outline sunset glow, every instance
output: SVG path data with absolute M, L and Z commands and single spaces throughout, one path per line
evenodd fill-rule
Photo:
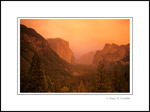
M 104 47 L 105 43 L 114 43 L 119 45 L 123 44 L 127 44 L 130 43 L 130 19 L 20 19 L 20 24 L 22 24 L 26 25 L 26 26 L 34 29 L 41 35 L 46 39 L 49 38 L 56 38 L 58 37 L 63 39 L 69 42 L 70 46 L 76 58 L 78 58 L 84 54 L 88 52 L 102 49 Z

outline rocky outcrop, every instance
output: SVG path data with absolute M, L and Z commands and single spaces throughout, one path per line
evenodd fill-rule
M 66 41 L 60 38 L 51 38 L 47 39 L 47 40 L 51 48 L 63 59 L 69 63 L 74 64 L 76 63 L 76 60 L 72 51 L 69 47 L 69 42 Z
M 127 63 L 129 63 L 129 44 L 125 45 L 120 45 L 120 46 L 116 44 L 112 43 L 113 44 L 105 44 L 104 48 L 101 50 L 97 51 L 95 55 L 93 60 L 93 64 L 98 64 L 100 60 L 101 61 L 104 61 L 109 63 L 110 62 L 115 62 L 119 61 L 124 64 Z
M 81 64 L 88 65 L 92 64 L 94 56 L 96 52 L 97 51 L 91 51 L 93 52 L 89 52 L 85 54 L 78 59 L 78 63 Z

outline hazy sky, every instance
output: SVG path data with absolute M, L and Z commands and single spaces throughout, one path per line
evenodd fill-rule
M 46 39 L 49 38 L 56 38 L 58 37 L 68 41 L 73 52 L 76 58 L 77 58 L 86 53 L 95 50 L 99 50 L 103 48 L 106 42 L 107 43 L 115 43 L 119 45 L 124 44 L 128 44 L 130 41 L 130 20 L 128 19 L 21 19 L 20 22 L 22 24 L 26 25 L 26 26 L 34 29 Z

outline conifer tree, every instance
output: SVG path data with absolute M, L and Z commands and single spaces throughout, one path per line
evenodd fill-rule
M 97 90 L 98 92 L 102 92 L 105 91 L 106 85 L 106 76 L 105 67 L 102 61 L 100 61 L 98 65 L 97 72 L 98 70 L 97 80 L 96 78 L 97 82 Z
M 40 60 L 37 54 L 36 53 L 33 57 L 31 65 L 31 68 L 29 72 L 28 85 L 27 91 L 30 92 L 48 92 L 48 85 L 46 79 L 45 73 Z

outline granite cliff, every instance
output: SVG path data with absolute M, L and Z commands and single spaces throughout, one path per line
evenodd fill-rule
M 69 46 L 69 42 L 66 41 L 60 38 L 51 38 L 47 39 L 47 40 L 51 48 L 63 59 L 69 63 L 74 64 L 76 63 L 76 60 L 72 51 Z
M 120 46 L 116 44 L 112 43 L 113 44 L 105 44 L 104 48 L 102 50 L 98 50 L 95 55 L 93 60 L 93 64 L 98 64 L 100 60 L 101 61 L 104 61 L 108 63 L 114 62 L 118 62 L 119 60 L 122 64 L 126 64 L 129 63 L 129 44 L 125 45 L 120 45 Z

